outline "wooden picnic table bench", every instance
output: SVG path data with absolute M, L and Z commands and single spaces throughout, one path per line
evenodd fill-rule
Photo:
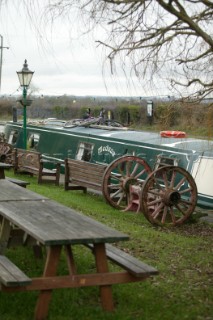
M 7 163 L 1 162 L 0 163 L 0 179 L 5 179 L 5 169 L 9 169 L 13 166 L 12 165 Z
M 18 185 L 19 186 L 24 187 L 22 188 L 27 188 L 25 187 L 31 183 L 29 182 L 18 179 L 9 177 L 5 177 L 6 179 L 7 180 Z
M 87 161 L 71 159 L 66 157 L 65 162 L 65 180 L 64 189 L 67 190 L 83 190 L 85 193 L 89 187 L 90 188 L 98 191 L 102 191 L 102 180 L 104 172 L 107 166 L 107 164 L 105 165 L 94 163 L 87 162 Z
M 126 270 L 131 274 L 135 276 L 136 277 L 148 277 L 152 275 L 157 275 L 158 271 L 153 267 L 139 260 L 122 250 L 112 245 L 108 244 L 106 244 L 106 255 L 110 260 Z M 90 244 L 85 245 L 93 251 L 94 249 L 94 245 Z
M 25 187 L 31 183 L 18 179 L 9 177 L 7 177 L 5 175 L 4 169 L 8 169 L 12 168 L 12 165 L 7 163 L 4 163 L 0 162 L 0 179 L 7 179 L 7 180 L 16 184 L 25 188 L 27 188 Z
M 30 278 L 15 267 L 10 261 L 0 258 L 3 262 L 0 271 L 1 290 L 7 292 L 13 292 L 37 290 L 40 291 L 35 310 L 35 320 L 42 320 L 47 318 L 48 311 L 52 290 L 59 288 L 68 288 L 92 286 L 99 286 L 102 306 L 104 310 L 113 311 L 114 307 L 111 286 L 115 284 L 142 281 L 149 277 L 158 274 L 156 269 L 143 263 L 127 254 L 121 250 L 112 246 L 112 243 L 128 240 L 128 236 L 105 225 L 62 205 L 37 194 L 27 189 L 24 189 L 7 181 L 0 180 L 0 213 L 3 219 L 0 237 L 0 254 L 4 255 L 6 251 L 5 245 L 11 236 L 12 225 L 14 225 L 22 230 L 34 240 L 47 248 L 47 254 L 42 277 Z M 96 268 L 96 273 L 92 273 L 78 274 L 75 262 L 75 258 L 72 251 L 72 245 L 82 245 L 91 247 L 94 253 Z M 68 275 L 61 275 L 57 273 L 57 268 L 61 254 L 63 247 L 66 253 L 69 273 Z M 123 270 L 114 272 L 110 272 L 108 266 L 108 258 L 120 266 Z M 11 271 L 14 267 L 18 275 L 17 280 L 12 277 Z M 4 272 L 8 265 L 8 272 Z M 1 187 L 4 182 L 4 188 Z
M 29 284 L 31 284 L 32 280 L 25 274 L 14 264 L 9 260 L 6 256 L 0 255 L 0 283 L 7 287 L 25 286 Z
M 14 151 L 14 173 L 27 173 L 31 175 L 37 175 L 38 177 L 38 183 L 40 184 L 44 182 L 52 182 L 56 184 L 54 185 L 59 185 L 60 173 L 60 164 L 58 161 L 57 163 L 43 159 L 41 153 L 35 151 L 31 151 L 22 149 L 15 148 Z M 43 166 L 47 164 L 47 163 L 51 164 L 54 168 L 52 169 L 48 169 Z

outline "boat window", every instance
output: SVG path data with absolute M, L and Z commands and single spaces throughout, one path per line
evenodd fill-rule
M 169 165 L 174 166 L 178 166 L 178 159 L 176 158 L 166 157 L 159 155 L 157 157 L 157 161 L 156 161 L 154 170 L 155 170 L 164 166 L 168 166 Z
M 19 133 L 17 130 L 12 130 L 10 133 L 8 140 L 8 143 L 13 145 L 16 144 Z
M 89 143 L 80 142 L 78 148 L 77 154 L 76 155 L 76 159 L 79 160 L 90 161 L 92 156 L 92 152 L 94 147 L 94 145 Z
M 38 145 L 40 137 L 40 135 L 36 133 L 30 133 L 28 137 L 27 145 L 28 149 L 32 149 L 37 150 Z
M 167 165 L 172 166 L 178 166 L 178 161 L 180 161 L 176 158 L 165 157 L 161 155 L 158 155 L 157 158 L 157 160 L 155 164 L 154 170 L 156 170 L 162 167 L 169 166 Z M 163 182 L 163 178 L 162 175 L 161 177 L 162 173 L 156 173 L 156 177 L 159 179 L 162 179 Z M 166 177 L 169 179 L 167 180 L 171 180 L 171 176 L 172 174 L 171 172 L 170 176 Z

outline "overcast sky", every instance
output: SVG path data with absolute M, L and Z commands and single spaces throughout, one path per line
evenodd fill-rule
M 128 80 L 122 74 L 111 77 L 109 65 L 103 69 L 104 56 L 101 48 L 96 47 L 95 40 L 93 36 L 86 35 L 80 38 L 77 36 L 71 41 L 68 28 L 71 25 L 59 20 L 56 21 L 51 30 L 51 25 L 46 30 L 46 36 L 39 27 L 40 35 L 35 29 L 26 17 L 24 10 L 18 0 L 9 1 L 9 6 L 1 8 L 0 23 L 0 35 L 3 36 L 4 46 L 8 46 L 10 49 L 3 49 L 3 57 L 1 87 L 1 95 L 8 94 L 13 95 L 18 93 L 19 84 L 16 72 L 22 68 L 25 59 L 27 59 L 29 69 L 35 72 L 33 77 L 32 84 L 39 90 L 38 94 L 43 95 L 66 95 L 117 96 L 134 96 L 169 95 L 170 93 L 166 91 L 164 85 L 159 83 L 157 91 L 150 90 L 148 86 L 146 87 L 140 84 L 136 79 Z M 72 28 L 76 27 L 73 22 Z

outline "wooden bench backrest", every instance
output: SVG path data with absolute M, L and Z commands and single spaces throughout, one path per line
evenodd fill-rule
M 69 176 L 69 180 L 74 184 L 78 184 L 87 187 L 91 187 L 100 190 L 102 185 L 102 180 L 104 172 L 107 166 L 108 165 L 102 165 L 94 163 L 92 163 L 80 160 L 69 159 L 65 159 L 65 175 Z
M 0 155 L 5 155 L 12 152 L 13 149 L 11 145 L 7 143 L 3 142 L 0 142 Z
M 16 168 L 32 167 L 35 168 L 39 169 L 40 168 L 41 154 L 37 152 L 21 149 L 16 148 L 15 151 L 15 164 Z

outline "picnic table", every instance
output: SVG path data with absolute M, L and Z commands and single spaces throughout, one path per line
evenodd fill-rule
M 0 162 L 0 179 L 5 179 L 9 180 L 9 181 L 14 183 L 25 188 L 27 188 L 25 187 L 31 183 L 18 179 L 14 178 L 9 178 L 5 176 L 5 174 L 4 170 L 7 169 L 9 169 L 14 166 L 11 164 L 4 163 Z
M 0 162 L 0 179 L 5 179 L 5 174 L 4 170 L 7 169 L 11 168 L 13 166 L 11 164 L 7 164 L 7 163 Z
M 52 290 L 59 288 L 69 288 L 89 286 L 99 286 L 102 306 L 104 310 L 111 311 L 113 310 L 112 284 L 141 281 L 150 276 L 158 273 L 156 269 L 140 262 L 142 265 L 137 265 L 135 257 L 134 265 L 131 272 L 130 261 L 126 261 L 127 266 L 123 269 L 130 269 L 117 272 L 109 272 L 107 258 L 116 260 L 112 252 L 107 249 L 110 243 L 128 240 L 128 236 L 69 208 L 45 197 L 37 194 L 27 189 L 22 188 L 6 180 L 0 180 L 0 215 L 2 218 L 2 225 L 0 235 L 0 282 L 2 291 L 10 292 L 34 290 L 40 291 L 35 310 L 35 320 L 41 320 L 46 319 L 50 302 Z M 7 242 L 11 236 L 11 230 L 13 225 L 22 230 L 30 237 L 47 249 L 46 261 L 44 266 L 43 273 L 40 277 L 31 278 L 10 261 L 5 255 Z M 76 268 L 75 261 L 72 250 L 72 245 L 83 245 L 92 248 L 94 254 L 96 265 L 96 273 L 78 274 Z M 65 249 L 69 271 L 69 275 L 57 275 L 57 268 L 63 247 Z M 122 259 L 118 264 L 122 266 Z M 120 256 L 116 252 L 115 256 Z

